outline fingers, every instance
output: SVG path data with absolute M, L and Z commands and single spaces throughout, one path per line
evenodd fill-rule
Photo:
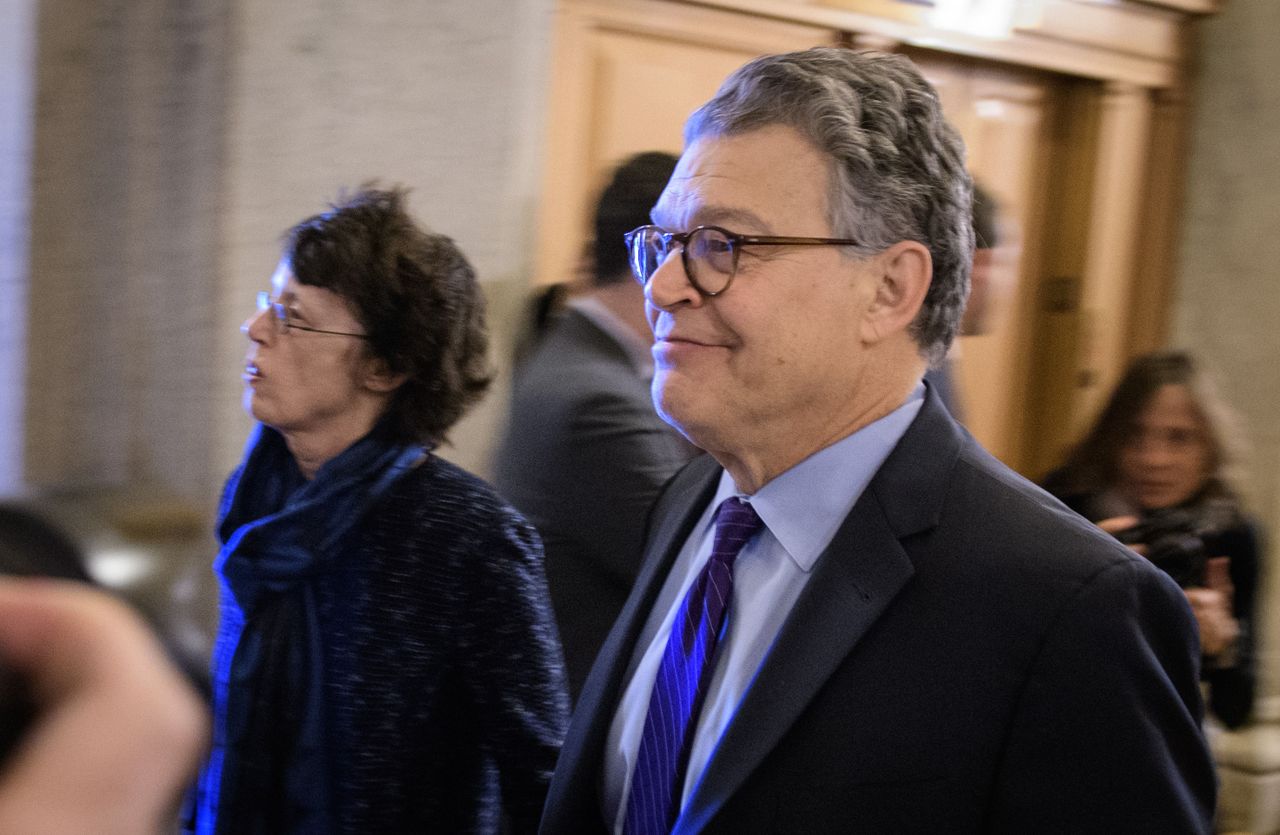
M 1231 614 L 1228 598 L 1216 590 L 1205 588 L 1188 588 L 1185 593 L 1199 628 L 1202 652 L 1208 656 L 1214 656 L 1229 649 L 1239 636 L 1239 624 Z
M 1224 556 L 1211 558 L 1206 561 L 1205 572 L 1205 587 L 1218 591 L 1229 599 L 1233 596 L 1234 590 L 1230 575 L 1230 559 Z
M 1105 532 L 1113 535 L 1136 525 L 1139 521 L 1138 517 L 1130 515 L 1114 517 L 1102 520 L 1096 523 L 1099 528 Z
M 0 831 L 117 832 L 153 832 L 196 767 L 206 742 L 209 724 L 203 706 L 184 679 L 171 667 L 150 631 L 125 604 L 86 586 L 47 580 L 0 580 L 0 657 L 28 679 L 37 705 L 36 720 L 0 776 Z
M 1102 520 L 1096 523 L 1101 530 L 1114 536 L 1138 524 L 1139 520 L 1137 516 L 1127 515 Z M 1126 543 L 1126 547 L 1142 556 L 1147 556 L 1147 545 L 1143 543 Z

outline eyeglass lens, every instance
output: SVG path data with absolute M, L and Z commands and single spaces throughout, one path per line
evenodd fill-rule
M 724 290 L 736 271 L 737 251 L 732 240 L 719 230 L 711 228 L 698 228 L 689 233 L 683 247 L 682 260 L 690 279 L 702 292 L 714 295 Z M 637 232 L 631 241 L 632 271 L 639 282 L 646 285 L 657 270 L 666 260 L 679 242 L 678 236 L 654 227 L 645 227 Z
M 259 291 L 256 297 L 258 311 L 270 311 L 273 322 L 280 333 L 287 331 L 289 326 L 287 309 L 279 302 L 273 302 L 269 292 Z

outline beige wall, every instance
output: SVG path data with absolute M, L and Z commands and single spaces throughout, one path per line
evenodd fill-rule
M 1229 0 L 1220 15 L 1201 24 L 1185 215 L 1172 340 L 1209 360 L 1218 371 L 1230 400 L 1245 415 L 1253 448 L 1248 487 L 1259 508 L 1274 508 L 1280 498 L 1280 297 L 1280 84 L 1280 51 L 1274 46 L 1280 32 L 1280 4 L 1271 0 Z
M 1246 488 L 1273 541 L 1280 537 L 1280 84 L 1280 52 L 1274 46 L 1280 30 L 1280 4 L 1273 0 L 1228 0 L 1221 14 L 1201 24 L 1187 195 L 1172 341 L 1208 360 L 1218 372 L 1229 400 L 1243 415 L 1251 442 Z M 1280 696 L 1280 643 L 1273 639 L 1280 627 L 1280 573 L 1271 570 L 1264 600 L 1263 644 L 1267 651 L 1268 693 Z

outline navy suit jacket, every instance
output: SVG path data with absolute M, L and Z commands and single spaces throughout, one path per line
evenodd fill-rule
M 1200 729 L 1199 651 L 1193 618 L 1183 594 L 1166 576 L 989 456 L 929 394 L 918 416 L 855 505 L 823 555 L 725 733 L 675 828 L 675 832 L 1108 832 L 1209 832 L 1216 792 L 1212 761 Z M 608 829 L 600 798 L 605 743 L 637 639 L 676 554 L 714 491 L 721 468 L 703 457 L 679 473 L 655 505 L 640 577 L 585 686 L 560 757 L 542 823 L 544 833 L 599 832 Z

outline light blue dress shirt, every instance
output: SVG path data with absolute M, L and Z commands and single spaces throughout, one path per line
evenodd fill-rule
M 653 686 L 674 619 L 690 586 L 711 554 L 714 533 L 713 514 L 722 501 L 736 495 L 749 502 L 761 517 L 766 528 L 743 548 L 734 565 L 733 599 L 719 657 L 698 723 L 682 793 L 681 808 L 686 804 L 747 689 L 810 576 L 814 565 L 872 478 L 922 408 L 925 388 L 920 384 L 897 410 L 814 454 L 772 480 L 752 496 L 740 492 L 727 472 L 722 473 L 718 490 L 681 549 L 637 643 L 605 749 L 603 794 L 604 810 L 614 821 L 614 831 L 621 835 L 632 776 Z

